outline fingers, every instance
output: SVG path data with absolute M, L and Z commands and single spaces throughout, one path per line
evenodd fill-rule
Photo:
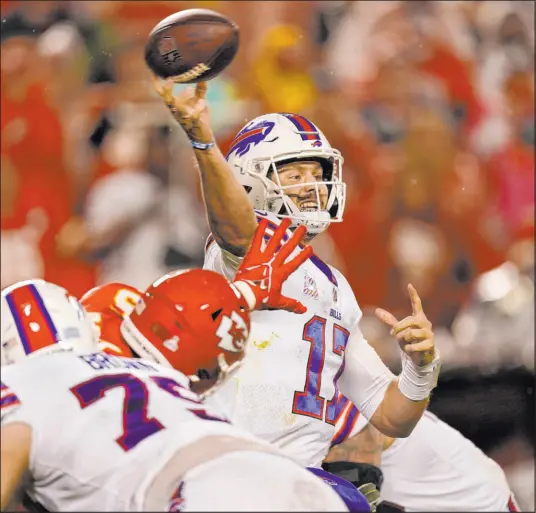
M 431 330 L 422 328 L 417 328 L 413 329 L 409 328 L 397 334 L 395 338 L 400 342 L 405 342 L 410 343 L 414 341 L 421 341 L 426 339 L 430 339 L 434 336 Z
M 249 249 L 244 259 L 244 263 L 252 254 L 258 254 L 261 252 L 263 240 L 264 240 L 264 236 L 268 227 L 268 219 L 261 219 L 256 230 L 255 231 L 253 239 Z
M 423 313 L 423 309 L 421 300 L 416 290 L 413 286 L 412 284 L 408 284 L 408 291 L 409 293 L 412 306 L 412 310 L 413 316 L 417 316 L 418 314 Z
M 281 222 L 276 229 L 270 239 L 264 252 L 269 255 L 274 255 L 276 252 L 278 247 L 282 242 L 287 230 L 290 225 L 290 221 L 287 217 L 281 221 Z
M 301 266 L 306 260 L 310 258 L 313 253 L 313 248 L 310 246 L 306 246 L 291 260 L 282 265 L 281 268 L 283 272 L 286 277 L 290 276 L 293 272 Z
M 404 350 L 407 353 L 416 353 L 430 351 L 434 349 L 434 343 L 432 339 L 427 339 L 427 340 L 405 345 Z
M 300 226 L 285 243 L 281 248 L 277 254 L 275 260 L 276 263 L 282 265 L 288 257 L 289 257 L 299 244 L 306 232 L 306 226 Z
M 158 94 L 161 96 L 163 95 L 163 87 L 161 81 L 157 76 L 153 74 L 152 77 L 153 85 Z
M 381 308 L 377 308 L 375 311 L 375 315 L 382 321 L 388 325 L 392 327 L 396 325 L 399 321 L 391 313 Z
M 409 316 L 400 321 L 392 327 L 390 334 L 395 335 L 399 333 L 408 328 L 418 328 L 431 329 L 432 325 L 424 315 L 418 316 L 420 317 Z
M 207 87 L 207 83 L 205 82 L 199 82 L 196 86 L 195 90 L 195 94 L 198 98 L 203 99 L 205 99 L 206 95 Z
M 301 314 L 306 312 L 307 308 L 300 302 L 291 298 L 284 296 L 280 296 L 280 298 L 277 305 L 278 309 L 288 311 L 292 313 Z

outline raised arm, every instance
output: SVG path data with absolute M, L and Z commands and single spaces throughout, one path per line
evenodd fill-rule
M 337 383 L 342 394 L 349 398 L 382 434 L 395 438 L 403 438 L 409 435 L 421 417 L 428 404 L 430 394 L 437 382 L 439 371 L 439 354 L 434 345 L 434 337 L 430 324 L 423 311 L 420 299 L 415 289 L 410 284 L 408 288 L 412 304 L 413 314 L 398 322 L 390 313 L 380 309 L 376 312 L 377 316 L 391 327 L 391 334 L 396 337 L 402 350 L 402 373 L 398 376 L 393 375 L 365 339 L 358 327 L 351 333 L 345 352 L 345 368 Z
M 257 225 L 253 208 L 243 187 L 239 183 L 214 140 L 205 97 L 207 88 L 206 83 L 201 82 L 194 87 L 189 87 L 174 97 L 172 91 L 173 83 L 169 81 L 162 83 L 155 77 L 155 87 L 171 111 L 174 117 L 184 130 L 192 144 L 200 173 L 203 193 L 209 223 L 213 236 L 220 247 L 236 256 L 244 256 L 251 242 Z

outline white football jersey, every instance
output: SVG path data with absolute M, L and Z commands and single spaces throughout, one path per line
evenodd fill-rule
M 362 315 L 350 286 L 340 272 L 313 256 L 300 266 L 283 285 L 282 294 L 301 301 L 307 308 L 307 312 L 299 315 L 283 311 L 256 311 L 251 313 L 251 326 L 247 357 L 242 369 L 207 401 L 224 408 L 233 423 L 278 446 L 303 466 L 319 466 L 327 453 L 332 439 L 337 418 L 343 404 L 337 401 L 334 381 L 342 374 L 344 353 L 350 334 L 358 330 L 357 324 Z M 221 273 L 232 279 L 240 260 L 225 252 L 209 237 L 207 242 L 204 268 Z M 272 232 L 280 221 L 272 214 L 256 211 L 258 218 L 268 218 Z M 386 381 L 393 377 L 386 369 Z M 377 402 L 371 406 L 372 414 L 377 406 Z
M 189 390 L 189 380 L 181 373 L 141 360 L 115 357 L 101 353 L 77 355 L 67 352 L 29 358 L 23 362 L 2 368 L 1 424 L 24 422 L 32 428 L 32 442 L 30 460 L 30 479 L 25 489 L 29 496 L 50 511 L 140 511 L 146 487 L 178 449 L 207 435 L 222 434 L 252 440 L 252 436 L 230 425 L 214 409 L 200 403 L 198 396 Z
M 382 454 L 380 466 L 384 476 L 384 480 L 381 491 L 381 499 L 393 502 L 405 507 L 407 511 L 516 511 L 515 504 L 504 473 L 498 464 L 488 457 L 477 447 L 458 431 L 439 419 L 430 412 L 426 411 L 409 437 L 395 440 Z M 337 423 L 338 443 L 357 434 L 369 423 L 350 402 L 346 411 Z

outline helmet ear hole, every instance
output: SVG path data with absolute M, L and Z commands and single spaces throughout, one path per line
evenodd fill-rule
M 199 369 L 197 373 L 197 377 L 201 380 L 206 380 L 211 378 L 209 371 L 205 369 Z
M 158 323 L 153 323 L 151 326 L 151 330 L 153 334 L 157 337 L 162 340 L 165 340 L 171 337 L 171 335 L 169 332 L 162 324 Z
M 214 322 L 217 318 L 218 318 L 221 313 L 223 309 L 221 308 L 212 313 L 211 316 Z

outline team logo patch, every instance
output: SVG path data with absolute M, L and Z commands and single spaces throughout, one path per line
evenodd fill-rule
M 306 272 L 305 272 L 303 292 L 304 295 L 313 299 L 318 299 L 318 291 L 316 283 L 312 277 Z
M 246 154 L 253 147 L 264 141 L 273 129 L 275 125 L 273 122 L 267 121 L 262 121 L 251 125 L 247 125 L 236 137 L 233 141 L 226 158 L 227 160 L 232 154 L 236 152 L 236 156 L 240 157 Z

